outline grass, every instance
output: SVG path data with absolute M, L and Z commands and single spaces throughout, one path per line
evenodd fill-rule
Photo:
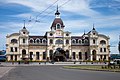
M 112 66 L 112 68 L 104 68 L 106 67 L 104 66 L 100 66 L 92 65 L 88 66 L 90 65 L 82 65 L 78 66 L 64 66 L 64 68 L 71 69 L 76 69 L 83 70 L 87 70 L 100 71 L 105 71 L 116 72 L 120 72 L 120 69 L 119 68 L 115 68 L 115 70 Z M 105 67 L 103 68 L 101 67 Z

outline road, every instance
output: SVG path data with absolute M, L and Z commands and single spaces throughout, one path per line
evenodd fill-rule
M 53 65 L 55 66 L 49 65 L 43 65 L 39 66 L 33 66 L 21 67 L 17 67 L 13 69 L 8 73 L 0 79 L 1 80 L 120 80 L 120 73 L 112 72 L 95 71 L 80 70 L 66 69 L 62 68 L 62 66 L 57 66 Z

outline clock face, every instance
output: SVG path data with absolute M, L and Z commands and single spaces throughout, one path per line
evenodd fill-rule
M 58 37 L 62 37 L 62 32 L 60 31 L 56 31 L 56 35 L 54 36 Z
M 56 35 L 60 35 L 60 31 L 56 31 Z

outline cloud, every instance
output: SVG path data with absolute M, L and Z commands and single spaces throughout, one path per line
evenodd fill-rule
M 44 12 L 41 15 L 40 13 L 56 1 L 58 1 L 56 0 L 17 0 L 0 0 L 0 3 L 8 3 L 12 5 L 14 4 L 22 6 L 24 6 L 25 7 L 21 7 L 25 10 L 28 10 L 28 12 L 21 13 L 12 15 L 8 15 L 5 17 L 1 19 L 0 20 L 3 22 L 0 22 L 0 31 L 2 36 L 4 36 L 4 40 L 7 33 L 10 33 L 19 32 L 19 30 L 21 30 L 24 24 L 23 23 L 24 18 L 26 21 L 26 27 L 29 31 L 31 36 L 32 35 L 44 35 L 46 31 L 50 31 L 50 27 L 52 22 L 54 19 L 54 14 L 56 10 L 56 5 L 61 6 L 62 4 L 63 6 L 59 8 L 59 10 L 61 13 L 62 18 L 65 25 L 65 31 L 69 31 L 72 32 L 72 35 L 82 35 L 84 31 L 89 32 L 92 28 L 93 22 L 95 25 L 95 27 L 98 32 L 102 34 L 106 34 L 106 35 L 110 36 L 110 44 L 117 45 L 118 39 L 118 35 L 120 34 L 119 30 L 120 32 L 120 17 L 118 9 L 119 9 L 119 3 L 113 2 L 116 1 L 118 2 L 120 0 L 110 0 L 114 4 L 110 4 L 110 6 L 107 6 L 106 4 L 106 0 L 71 0 L 68 3 L 67 1 L 69 0 L 58 0 L 59 1 Z M 110 13 L 109 15 L 105 15 L 104 12 L 101 7 L 109 7 L 110 10 L 115 13 Z M 35 23 L 36 17 L 39 13 L 40 14 L 38 18 L 40 21 L 40 23 Z M 28 22 L 29 18 L 30 19 L 30 15 L 33 21 L 32 22 Z M 112 49 L 112 53 L 116 53 L 115 49 Z M 5 42 L 5 40 L 0 42 L 1 43 Z M 63 4 L 67 2 L 64 6 Z M 105 10 L 107 9 L 109 8 L 105 8 Z M 100 2 L 98 4 L 98 1 Z M 101 9 L 97 9 L 99 8 L 101 8 Z M 102 2 L 104 1 L 105 3 Z M 114 9 L 117 8 L 116 10 Z M 113 14 L 116 13 L 118 14 Z M 95 7 L 96 9 L 94 9 Z M 9 18 L 11 19 L 8 19 Z M 2 50 L 2 47 L 1 48 Z

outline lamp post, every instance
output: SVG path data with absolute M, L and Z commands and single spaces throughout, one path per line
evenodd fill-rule
M 120 36 L 119 34 L 119 38 L 118 49 L 120 55 Z

